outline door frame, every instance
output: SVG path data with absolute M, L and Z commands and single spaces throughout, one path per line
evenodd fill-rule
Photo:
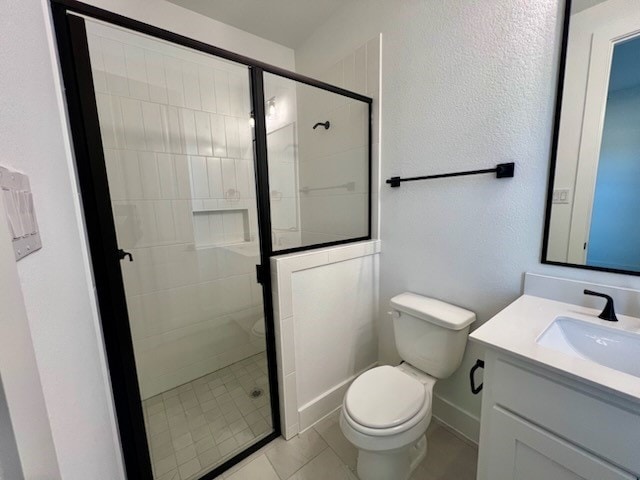
M 601 152 L 608 98 L 608 93 L 614 50 L 617 44 L 640 36 L 640 28 L 638 22 L 640 14 L 623 17 L 611 24 L 594 31 L 592 37 L 581 137 L 578 160 L 567 257 L 568 263 L 586 264 L 588 253 L 592 216 L 598 169 Z
M 277 359 L 271 281 L 270 258 L 276 255 L 371 239 L 372 173 L 371 137 L 372 133 L 372 98 L 232 52 L 74 0 L 50 0 L 67 107 L 74 154 L 98 303 L 123 457 L 127 478 L 139 480 L 152 480 L 152 471 L 136 368 L 134 351 L 120 264 L 114 219 L 111 204 L 88 47 L 84 16 L 154 37 L 247 66 L 249 70 L 254 121 L 254 153 L 261 260 L 257 275 L 262 286 L 269 382 L 273 428 L 272 433 L 244 450 L 203 476 L 202 480 L 212 479 L 281 435 L 277 369 Z M 265 109 L 263 82 L 264 71 L 367 103 L 369 111 L 368 139 L 369 185 L 368 236 L 274 252 L 272 248 Z

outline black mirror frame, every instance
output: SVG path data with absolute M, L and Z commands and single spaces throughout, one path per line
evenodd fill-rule
M 557 150 L 559 139 L 559 134 L 564 86 L 564 81 L 566 66 L 567 49 L 571 12 L 571 0 L 565 0 L 561 49 L 558 71 L 554 119 L 554 128 L 551 147 L 551 154 L 548 178 L 543 237 L 541 257 L 541 263 L 546 264 L 560 266 L 577 268 L 581 269 L 640 276 L 640 271 L 636 271 L 593 266 L 547 260 L 550 225 L 553 195 L 553 191 L 557 159 Z

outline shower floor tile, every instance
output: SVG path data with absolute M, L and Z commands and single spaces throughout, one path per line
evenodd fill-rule
M 155 480 L 191 480 L 201 476 L 256 441 L 268 435 L 272 430 L 266 354 L 263 352 L 163 393 L 143 401 L 143 409 Z M 257 389 L 262 389 L 262 395 L 255 397 L 250 394 Z

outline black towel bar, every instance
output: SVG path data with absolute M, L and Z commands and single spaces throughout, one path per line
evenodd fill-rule
M 413 177 L 404 178 L 398 177 L 392 177 L 386 180 L 386 183 L 393 187 L 399 187 L 402 182 L 452 177 L 491 173 L 496 173 L 496 178 L 509 178 L 514 177 L 515 163 L 513 162 L 508 163 L 498 164 L 495 168 L 460 172 Z

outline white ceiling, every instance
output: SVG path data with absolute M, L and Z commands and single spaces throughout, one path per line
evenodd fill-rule
M 575 14 L 599 4 L 604 2 L 608 0 L 572 0 L 571 10 L 571 14 Z
M 170 2 L 261 37 L 294 49 L 303 43 L 315 29 L 323 23 L 339 8 L 348 0 L 168 0 Z

